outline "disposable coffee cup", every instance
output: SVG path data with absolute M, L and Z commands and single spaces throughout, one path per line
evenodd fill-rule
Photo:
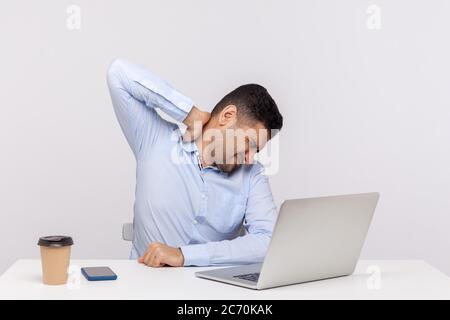
M 68 269 L 70 261 L 71 246 L 73 245 L 73 241 L 71 237 L 65 236 L 47 236 L 39 238 L 38 245 L 40 246 L 42 269 L 42 279 L 44 284 L 49 285 L 62 285 L 67 283 L 68 275 Z

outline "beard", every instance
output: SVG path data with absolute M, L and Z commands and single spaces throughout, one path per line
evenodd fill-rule
M 233 157 L 229 159 L 228 158 L 228 162 L 224 161 L 224 163 L 219 163 L 215 162 L 214 164 L 217 168 L 223 172 L 231 174 L 232 173 L 237 170 L 240 166 L 244 164 L 244 162 L 245 158 L 243 154 L 238 154 Z
M 234 163 L 235 164 L 214 164 L 220 171 L 231 174 L 232 173 L 240 167 L 242 165 L 238 164 Z

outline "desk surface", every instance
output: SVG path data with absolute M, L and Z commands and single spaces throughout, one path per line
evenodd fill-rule
M 132 260 L 72 260 L 71 265 L 83 267 L 90 266 L 110 266 L 118 275 L 118 280 L 105 282 L 89 282 L 82 277 L 79 288 L 70 288 L 66 286 L 46 286 L 41 283 L 41 266 L 39 260 L 18 260 L 0 278 L 0 299 L 450 299 L 450 278 L 423 261 L 398 260 L 392 261 L 360 261 L 353 276 L 332 279 L 258 291 L 238 287 L 207 280 L 196 278 L 194 272 L 211 268 L 169 268 L 153 269 L 139 264 Z

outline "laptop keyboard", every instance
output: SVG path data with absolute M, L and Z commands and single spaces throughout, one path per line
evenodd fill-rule
M 252 273 L 250 274 L 246 274 L 234 276 L 234 278 L 236 278 L 253 282 L 257 282 L 259 278 L 260 273 Z

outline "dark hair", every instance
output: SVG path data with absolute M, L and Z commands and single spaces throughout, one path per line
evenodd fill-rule
M 211 112 L 212 116 L 219 114 L 227 105 L 236 105 L 238 117 L 242 117 L 248 120 L 255 120 L 261 122 L 267 130 L 275 129 L 280 130 L 283 124 L 283 118 L 279 111 L 276 103 L 265 88 L 256 84 L 248 84 L 239 87 L 226 95 L 225 97 L 221 99 Z

